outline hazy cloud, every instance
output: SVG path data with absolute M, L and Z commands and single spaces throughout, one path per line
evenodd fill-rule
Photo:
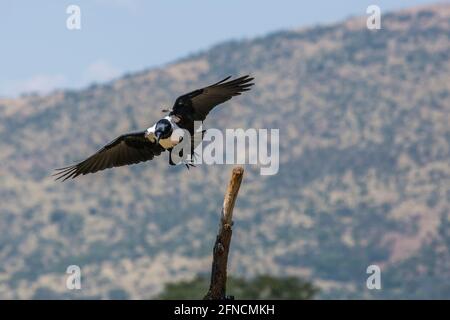
M 22 93 L 30 92 L 34 92 L 42 94 L 48 93 L 54 89 L 63 87 L 68 84 L 67 78 L 63 75 L 59 74 L 51 75 L 39 74 L 23 80 L 18 80 L 8 81 L 6 84 L 5 81 L 1 87 L 0 95 L 9 97 L 16 96 Z
M 88 85 L 92 83 L 101 83 L 109 81 L 119 76 L 123 72 L 105 60 L 97 60 L 90 64 L 79 74 L 78 81 L 75 79 L 70 79 L 66 76 L 61 74 L 40 74 L 34 75 L 29 78 L 16 80 L 3 81 L 0 85 L 0 96 L 5 97 L 14 97 L 24 93 L 29 93 L 33 92 L 41 94 L 46 94 L 55 89 L 60 89 L 65 87 L 76 88 L 80 88 Z
M 83 85 L 85 85 L 94 82 L 105 82 L 113 79 L 114 78 L 119 76 L 121 72 L 120 70 L 104 60 L 99 60 L 90 64 L 86 69 L 82 77 L 82 81 Z

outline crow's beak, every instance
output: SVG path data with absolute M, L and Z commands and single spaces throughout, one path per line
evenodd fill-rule
M 156 142 L 159 143 L 161 136 L 160 132 L 159 134 L 158 132 L 156 135 Z

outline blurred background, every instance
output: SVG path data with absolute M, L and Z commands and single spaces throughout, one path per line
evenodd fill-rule
M 450 146 L 450 3 L 425 1 L 347 1 L 343 4 L 330 1 L 167 1 L 118 0 L 110 1 L 4 1 L 0 3 L 0 247 L 0 299 L 98 299 L 200 298 L 206 293 L 213 245 L 222 201 L 231 166 L 201 166 L 189 171 L 179 167 L 168 167 L 166 155 L 144 164 L 102 172 L 59 184 L 50 177 L 53 169 L 82 160 L 119 134 L 148 127 L 162 116 L 161 109 L 170 107 L 177 96 L 232 75 L 252 74 L 257 79 L 254 90 L 214 110 L 204 125 L 208 128 L 280 128 L 280 172 L 273 176 L 260 176 L 258 166 L 248 166 L 235 211 L 235 223 L 229 262 L 229 294 L 239 298 L 336 299 L 450 298 Z M 82 290 L 68 290 L 65 285 L 67 265 L 79 265 L 82 273 Z M 381 8 L 381 30 L 368 30 L 366 8 L 373 3 Z M 368 265 L 380 266 L 382 289 L 369 291 L 366 284 Z M 77 4 L 81 11 L 81 30 L 69 30 L 66 25 L 68 6 Z M 165 191 L 152 187 L 163 180 L 167 187 Z

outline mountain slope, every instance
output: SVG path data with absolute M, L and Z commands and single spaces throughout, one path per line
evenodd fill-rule
M 365 18 L 354 18 L 339 24 L 277 33 L 253 40 L 227 42 L 164 67 L 128 75 L 104 85 L 95 85 L 80 91 L 59 91 L 47 96 L 28 96 L 12 100 L 0 100 L 0 255 L 0 298 L 106 298 L 111 297 L 148 298 L 158 293 L 165 281 L 191 277 L 210 268 L 210 254 L 229 167 L 204 165 L 188 172 L 182 167 L 168 167 L 165 156 L 149 163 L 112 170 L 65 183 L 55 183 L 49 176 L 53 168 L 79 161 L 121 133 L 147 127 L 162 116 L 161 107 L 170 107 L 175 97 L 198 87 L 215 82 L 227 75 L 251 74 L 256 77 L 256 86 L 252 91 L 214 110 L 204 124 L 210 128 L 280 128 L 280 172 L 273 176 L 260 176 L 257 167 L 248 166 L 236 210 L 230 273 L 245 276 L 264 273 L 297 275 L 310 279 L 322 288 L 322 298 L 450 298 L 450 237 L 449 233 L 450 191 L 449 145 L 450 137 L 450 5 L 437 5 L 401 11 L 383 16 L 381 31 L 370 31 L 365 28 Z M 65 269 L 72 264 L 81 266 L 83 290 L 75 292 L 65 289 Z M 375 292 L 366 289 L 366 267 L 376 263 L 382 267 L 383 290 Z M 166 187 L 164 191 L 154 187 L 163 180 Z

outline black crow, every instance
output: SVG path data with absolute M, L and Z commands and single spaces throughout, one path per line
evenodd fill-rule
M 173 147 L 182 141 L 183 137 L 176 133 L 183 130 L 174 130 L 179 128 L 188 131 L 192 140 L 197 129 L 193 122 L 201 123 L 212 109 L 216 106 L 227 101 L 233 97 L 249 90 L 254 83 L 250 82 L 255 79 L 247 75 L 228 82 L 230 76 L 212 85 L 199 89 L 178 97 L 168 115 L 146 130 L 122 135 L 112 141 L 85 160 L 77 164 L 58 169 L 54 175 L 58 181 L 60 178 L 64 180 L 110 168 L 134 164 L 150 160 L 167 150 L 171 152 Z M 174 165 L 170 154 L 169 156 L 169 164 Z M 185 163 L 188 168 L 193 162 Z

